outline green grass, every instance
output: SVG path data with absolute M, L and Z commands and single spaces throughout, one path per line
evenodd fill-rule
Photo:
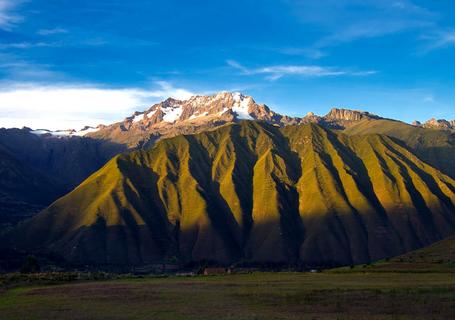
M 129 279 L 42 286 L 27 286 L 7 290 L 0 294 L 0 314 L 2 319 L 220 319 L 429 319 L 447 319 L 455 314 L 455 278 L 452 274 L 434 273 L 417 274 L 379 273 L 350 273 L 346 274 L 322 273 L 317 274 L 303 273 L 255 273 L 236 275 L 212 276 Z

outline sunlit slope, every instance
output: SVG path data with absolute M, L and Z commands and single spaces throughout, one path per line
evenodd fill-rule
M 349 135 L 364 134 L 384 134 L 398 139 L 405 143 L 409 148 L 424 161 L 439 169 L 453 178 L 455 178 L 455 132 L 450 130 L 430 129 L 414 126 L 398 121 L 385 119 L 373 120 L 365 119 L 346 129 L 343 132 Z
M 244 121 L 239 124 L 229 125 L 210 132 L 164 140 L 148 151 L 138 151 L 117 156 L 68 195 L 60 199 L 36 217 L 20 226 L 13 239 L 18 247 L 41 249 L 59 254 L 71 262 L 94 263 L 139 264 L 178 258 L 184 261 L 210 260 L 225 263 L 240 261 L 252 262 L 299 263 L 322 266 L 355 264 L 392 256 L 426 245 L 455 233 L 455 181 L 422 161 L 389 137 L 380 135 L 351 136 L 335 133 L 316 125 L 291 126 L 281 129 L 263 123 Z

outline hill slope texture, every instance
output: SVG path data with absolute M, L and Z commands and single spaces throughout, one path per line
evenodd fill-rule
M 455 166 L 454 162 L 455 156 L 455 132 L 447 130 L 431 129 L 427 129 L 410 125 L 399 121 L 387 119 L 380 119 L 374 120 L 367 119 L 359 121 L 343 131 L 347 135 L 366 134 L 384 134 L 400 140 L 408 146 L 419 158 L 437 168 L 455 179 Z
M 30 220 L 20 225 L 11 238 L 18 247 L 56 253 L 73 263 L 116 264 L 141 264 L 177 258 L 181 261 L 211 260 L 226 264 L 238 261 L 261 263 L 299 263 L 324 266 L 357 264 L 392 256 L 429 244 L 455 233 L 455 180 L 423 162 L 391 137 L 376 134 L 347 136 L 313 124 L 280 128 L 260 122 L 244 121 L 208 132 L 162 140 L 149 151 L 142 150 L 117 156 L 70 193 Z

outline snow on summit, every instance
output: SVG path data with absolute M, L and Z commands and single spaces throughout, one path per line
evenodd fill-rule
M 234 104 L 232 108 L 232 110 L 236 113 L 238 118 L 240 119 L 253 120 L 253 119 L 249 113 L 249 105 L 251 101 L 251 97 L 247 97 L 242 94 L 238 92 L 234 92 L 233 95 Z
M 163 121 L 167 122 L 172 123 L 178 120 L 180 117 L 183 111 L 183 110 L 182 106 L 176 106 L 178 105 L 166 108 L 162 108 L 163 114 L 164 112 Z

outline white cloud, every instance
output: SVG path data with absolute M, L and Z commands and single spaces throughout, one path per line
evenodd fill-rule
M 363 71 L 354 71 L 340 68 L 311 65 L 279 65 L 269 66 L 252 69 L 250 69 L 233 60 L 227 60 L 228 65 L 236 69 L 240 70 L 243 74 L 248 75 L 264 74 L 268 80 L 276 80 L 288 75 L 299 75 L 309 77 L 317 77 L 340 76 L 365 76 L 375 74 L 378 72 L 373 70 Z
M 183 88 L 177 88 L 166 82 L 157 82 L 155 88 L 148 90 L 137 88 L 108 89 L 99 87 L 62 85 L 20 84 L 11 85 L 7 88 L 0 91 L 0 127 L 20 127 L 27 126 L 33 128 L 59 129 L 80 128 L 86 125 L 96 126 L 101 123 L 107 124 L 122 119 L 137 110 L 145 110 L 151 104 L 170 97 L 178 99 L 185 99 L 194 94 Z
M 23 20 L 23 17 L 19 15 L 14 12 L 16 8 L 24 2 L 24 0 L 0 0 L 0 29 L 7 31 L 10 31 L 15 25 Z
M 157 81 L 156 84 L 160 86 L 161 89 L 153 92 L 154 96 L 163 98 L 164 97 L 166 98 L 171 97 L 173 98 L 182 100 L 189 99 L 190 97 L 195 95 L 194 93 L 185 89 L 173 87 L 171 84 L 165 81 Z

